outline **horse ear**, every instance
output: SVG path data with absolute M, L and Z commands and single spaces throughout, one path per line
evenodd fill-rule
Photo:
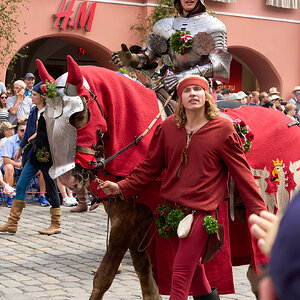
M 76 86 L 79 94 L 79 92 L 83 86 L 83 76 L 80 69 L 78 65 L 73 58 L 69 55 L 67 56 L 68 68 L 68 76 L 66 82 Z
M 55 81 L 50 75 L 46 69 L 44 65 L 41 60 L 37 59 L 36 61 L 39 74 L 39 76 L 42 82 L 45 83 L 46 83 L 46 79 L 47 80 L 50 82 L 55 82 Z

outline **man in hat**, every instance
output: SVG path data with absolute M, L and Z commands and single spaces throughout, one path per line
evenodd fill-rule
M 288 102 L 292 104 L 296 105 L 296 112 L 295 116 L 299 119 L 300 119 L 300 115 L 299 111 L 300 107 L 300 86 L 295 86 L 294 90 L 292 92 L 294 96 L 293 98 L 289 99 L 289 101 Z
M 161 202 L 169 201 L 171 207 L 182 207 L 189 208 L 194 211 L 194 218 L 191 231 L 187 237 L 179 239 L 176 234 L 172 237 L 171 242 L 176 253 L 173 268 L 170 300 L 178 300 L 187 299 L 191 289 L 195 300 L 220 300 L 216 288 L 211 288 L 206 276 L 204 267 L 201 260 L 206 247 L 208 236 L 203 225 L 203 219 L 205 215 L 210 214 L 215 215 L 215 211 L 220 203 L 224 200 L 227 188 L 228 169 L 231 173 L 248 211 L 257 214 L 266 208 L 244 154 L 244 150 L 239 137 L 230 121 L 219 116 L 217 108 L 209 92 L 209 86 L 205 78 L 197 75 L 187 75 L 178 83 L 177 92 L 179 98 L 175 113 L 157 127 L 148 150 L 147 159 L 134 169 L 130 176 L 117 183 L 106 181 L 99 185 L 107 195 L 121 195 L 126 200 L 142 191 L 158 177 L 162 171 L 166 170 L 160 193 Z
M 32 93 L 32 89 L 34 85 L 35 81 L 35 77 L 33 73 L 27 73 L 24 78 L 24 81 L 26 85 L 25 91 L 24 95 L 27 97 L 31 97 Z
M 269 90 L 269 95 L 270 97 L 274 95 L 280 95 L 280 92 L 278 92 L 276 87 L 271 87 Z
M 284 106 L 280 104 L 282 103 L 280 101 L 281 99 L 279 95 L 273 95 L 270 97 L 270 101 L 271 101 L 275 104 L 275 108 L 280 111 L 283 112 L 284 110 Z
M 175 0 L 174 5 L 180 16 L 158 20 L 153 28 L 153 33 L 148 35 L 146 48 L 141 50 L 137 53 L 133 53 L 128 49 L 126 45 L 122 44 L 122 50 L 117 52 L 112 52 L 112 60 L 118 67 L 129 66 L 138 69 L 150 70 L 156 67 L 155 61 L 167 53 L 170 62 L 164 61 L 165 74 L 164 83 L 164 88 L 169 92 L 174 91 L 177 84 L 186 74 L 196 74 L 208 78 L 225 82 L 229 79 L 231 56 L 227 50 L 227 31 L 225 25 L 215 17 L 209 15 L 206 11 L 206 7 L 203 0 Z

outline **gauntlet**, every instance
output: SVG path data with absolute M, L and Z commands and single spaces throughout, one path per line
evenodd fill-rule
M 119 67 L 128 66 L 135 68 L 137 67 L 140 61 L 138 55 L 131 52 L 125 44 L 121 44 L 121 51 L 116 51 L 111 54 L 112 60 L 113 63 Z

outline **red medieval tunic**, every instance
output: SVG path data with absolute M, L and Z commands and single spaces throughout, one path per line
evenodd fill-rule
M 215 211 L 219 204 L 228 197 L 228 170 L 231 174 L 246 206 L 248 215 L 252 213 L 258 214 L 262 210 L 266 210 L 266 207 L 255 182 L 244 154 L 244 150 L 239 137 L 230 121 L 221 117 L 210 121 L 192 135 L 187 152 L 187 160 L 185 164 L 182 159 L 183 150 L 186 146 L 187 136 L 185 128 L 178 128 L 172 115 L 157 127 L 150 144 L 146 159 L 134 169 L 130 176 L 118 183 L 126 200 L 140 193 L 165 170 L 165 174 L 160 191 L 160 202 L 171 201 L 196 210 Z M 230 259 L 230 252 L 227 209 L 224 201 L 220 208 L 220 217 L 225 230 L 225 238 L 223 250 L 218 252 L 215 258 L 205 266 L 208 278 L 212 286 L 217 286 L 219 292 L 225 294 L 234 292 Z M 157 278 L 161 294 L 169 294 L 167 287 L 169 280 L 167 270 L 165 275 Z M 172 261 L 172 253 L 163 252 L 163 258 L 157 258 L 157 262 L 152 262 L 161 268 L 161 264 L 166 265 Z
M 221 202 L 226 198 L 227 194 L 228 170 L 233 178 L 249 214 L 253 213 L 257 214 L 262 210 L 267 210 L 245 157 L 242 144 L 232 124 L 229 120 L 219 117 L 210 121 L 193 134 L 187 152 L 187 161 L 182 161 L 182 152 L 186 145 L 187 136 L 185 128 L 178 128 L 172 115 L 171 116 L 158 126 L 154 134 L 148 151 L 146 160 L 136 167 L 129 177 L 119 182 L 124 198 L 128 199 L 141 192 L 165 170 L 166 172 L 162 184 L 160 194 L 161 201 L 172 201 L 199 211 L 215 211 Z

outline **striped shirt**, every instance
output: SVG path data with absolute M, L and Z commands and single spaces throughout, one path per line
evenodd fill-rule
M 0 108 L 0 122 L 8 122 L 8 120 L 9 112 Z
M 18 121 L 18 119 L 25 116 L 28 117 L 30 113 L 31 108 L 33 107 L 32 103 L 32 99 L 29 97 L 24 97 L 23 101 L 19 103 L 19 106 L 16 114 L 15 115 L 9 114 L 8 120 L 11 124 L 16 125 Z M 17 97 L 16 96 L 12 96 L 7 99 L 7 103 L 6 104 L 8 112 L 14 105 L 17 99 Z

